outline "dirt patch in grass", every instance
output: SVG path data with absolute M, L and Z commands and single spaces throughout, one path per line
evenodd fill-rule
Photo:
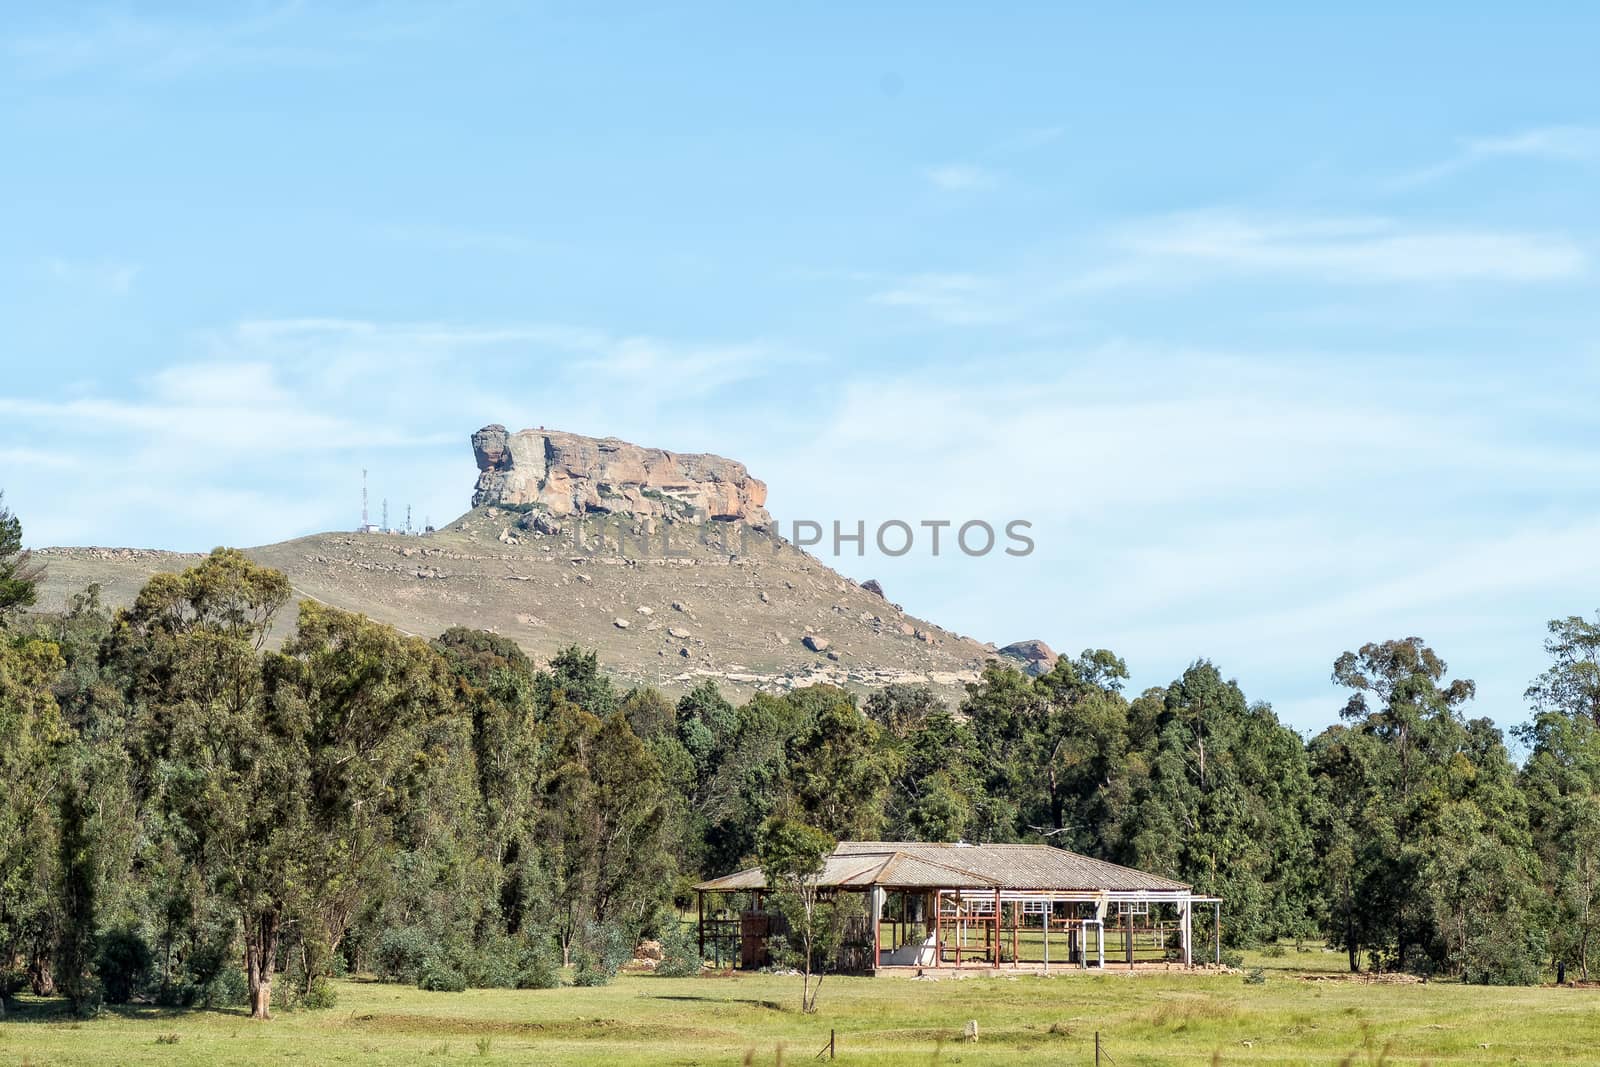
M 649 999 L 659 1000 L 759 1007 L 766 1010 L 784 1012 L 791 1010 L 778 1002 L 766 999 L 732 998 L 686 995 L 651 995 Z
M 512 1021 L 401 1013 L 364 1013 L 350 1017 L 350 1023 L 383 1032 L 458 1036 L 512 1036 L 533 1039 L 601 1039 L 623 1041 L 646 1040 L 679 1040 L 694 1041 L 728 1035 L 726 1031 L 713 1028 L 631 1023 L 603 1018 L 518 1022 Z
M 1151 1025 L 1163 1030 L 1180 1031 L 1198 1023 L 1232 1022 L 1238 1019 L 1242 1013 L 1234 1003 L 1211 998 L 1195 996 L 1167 999 L 1158 1004 L 1144 1016 Z

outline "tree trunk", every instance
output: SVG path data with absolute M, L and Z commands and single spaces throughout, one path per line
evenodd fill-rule
M 810 986 L 811 968 L 811 955 L 810 918 L 808 914 L 807 923 L 807 933 L 802 937 L 803 953 L 802 1013 L 809 1013 L 812 1009 Z
M 56 989 L 51 959 L 48 950 L 36 950 L 32 956 L 28 971 L 31 990 L 35 996 L 54 996 Z
M 279 917 L 275 911 L 248 916 L 245 923 L 246 969 L 252 1018 L 263 1020 L 270 1019 L 271 986 L 277 945 Z
M 1345 939 L 1348 954 L 1350 973 L 1359 973 L 1359 964 L 1357 940 L 1353 914 L 1350 888 L 1347 881 L 1345 888 Z
M 1585 853 L 1583 865 L 1585 876 L 1585 894 L 1583 903 L 1579 945 L 1580 965 L 1580 972 L 1585 983 L 1589 980 L 1587 961 L 1587 946 L 1590 934 L 1592 904 L 1594 897 L 1594 889 L 1589 856 Z

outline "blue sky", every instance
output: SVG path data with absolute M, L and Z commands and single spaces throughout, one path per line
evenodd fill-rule
M 1507 14 L 1485 5 L 1345 6 L 1325 14 L 1251 7 L 1024 6 L 1002 15 L 965 5 L 879 5 L 857 10 L 466 3 L 455 4 L 11 5 L 0 38 L 0 353 L 0 484 L 34 542 L 207 548 L 354 526 L 363 466 L 378 497 L 442 522 L 464 510 L 475 473 L 466 436 L 484 422 L 549 426 L 737 457 L 768 482 L 779 519 L 1029 519 L 1039 548 L 1028 559 L 909 556 L 830 559 L 916 612 L 983 639 L 1113 648 L 1130 660 L 1136 685 L 1162 684 L 1205 655 L 1301 729 L 1331 722 L 1343 700 L 1327 681 L 1334 656 L 1367 640 L 1420 634 L 1480 687 L 1474 713 L 1520 722 L 1547 619 L 1600 606 L 1600 435 L 1595 430 L 1600 82 L 1591 57 L 1600 14 L 1580 4 Z

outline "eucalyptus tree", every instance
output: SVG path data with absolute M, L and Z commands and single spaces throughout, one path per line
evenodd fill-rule
M 819 686 L 799 695 L 801 705 L 810 704 L 815 710 L 787 743 L 786 794 L 803 821 L 839 839 L 871 839 L 881 835 L 890 780 L 897 760 L 897 752 L 883 743 L 880 728 L 863 714 L 849 693 L 832 686 Z
M 551 742 L 542 779 L 538 830 L 543 872 L 548 879 L 546 902 L 566 961 L 570 963 L 583 938 L 613 926 L 635 935 L 663 900 L 673 867 L 664 847 L 670 827 L 668 797 L 656 761 L 619 712 L 602 719 L 558 699 L 551 713 Z
M 1529 820 L 1542 871 L 1542 882 L 1550 906 L 1551 950 L 1557 958 L 1575 962 L 1583 979 L 1589 979 L 1591 957 L 1600 934 L 1600 623 L 1572 616 L 1549 621 L 1545 648 L 1551 663 L 1525 693 L 1535 712 L 1532 720 L 1515 731 L 1529 752 L 1521 773 L 1521 785 L 1529 807 Z
M 688 834 L 696 841 L 698 867 L 708 873 L 719 874 L 733 870 L 754 853 L 757 827 L 778 808 L 788 787 L 789 744 L 810 720 L 808 693 L 781 695 L 757 693 L 737 709 L 731 733 L 722 738 L 703 780 L 696 777 L 681 789 L 688 800 Z M 690 758 L 680 745 L 681 764 L 688 764 Z
M 65 666 L 54 643 L 39 639 L 16 637 L 0 632 L 0 964 L 26 954 L 36 991 L 53 992 L 48 970 L 55 917 L 54 887 L 57 813 L 72 730 L 62 717 L 51 687 Z
M 1356 943 L 1403 970 L 1441 969 L 1475 981 L 1524 982 L 1535 979 L 1545 937 L 1535 897 L 1536 869 L 1525 802 L 1498 730 L 1486 719 L 1466 721 L 1460 710 L 1476 689 L 1469 679 L 1446 680 L 1448 666 L 1429 646 L 1415 637 L 1370 644 L 1338 657 L 1332 679 L 1353 691 L 1342 714 L 1349 726 L 1328 731 L 1312 745 L 1327 815 L 1337 824 L 1331 838 L 1341 848 L 1329 870 L 1349 884 L 1330 887 L 1330 929 L 1342 928 L 1354 963 Z
M 1600 726 L 1600 611 L 1593 622 L 1578 615 L 1552 620 L 1547 624 L 1548 635 L 1544 647 L 1551 660 L 1551 666 L 1537 678 L 1527 690 L 1526 696 L 1537 712 L 1557 712 L 1569 716 L 1587 716 L 1593 724 Z
M 888 810 L 889 831 L 892 838 L 936 842 L 970 839 L 981 824 L 988 805 L 981 773 L 975 764 L 976 740 L 969 726 L 944 708 L 929 712 L 899 745 L 899 756 L 892 779 Z
M 0 625 L 4 624 L 8 612 L 34 605 L 37 598 L 37 584 L 43 573 L 43 568 L 32 561 L 31 555 L 23 546 L 21 521 L 4 505 L 3 493 L 0 493 Z
M 179 853 L 218 897 L 234 908 L 240 928 L 252 1016 L 270 1018 L 273 978 L 285 936 L 332 951 L 380 874 L 394 823 L 408 807 L 403 789 L 413 762 L 427 757 L 419 738 L 425 725 L 452 712 L 444 662 L 424 643 L 360 616 L 308 601 L 300 606 L 297 629 L 279 652 L 263 654 L 263 646 L 291 591 L 286 578 L 233 550 L 219 549 L 193 569 L 153 577 L 122 619 L 123 642 L 137 651 L 140 673 L 133 686 L 141 731 L 140 758 Z
M 1061 657 L 1049 673 L 1034 679 L 1008 665 L 990 662 L 977 683 L 970 683 L 961 710 L 970 722 L 984 783 L 984 816 L 978 820 L 984 837 L 993 841 L 1037 837 L 1082 851 L 1104 854 L 1107 848 L 1106 830 L 1117 823 L 1116 798 L 1123 786 L 1128 729 L 1128 704 L 1120 691 L 1128 673 L 1124 662 L 1106 650 L 1087 650 L 1077 658 Z
M 296 851 L 283 875 L 294 874 L 299 892 L 279 897 L 294 900 L 295 937 L 301 948 L 307 982 L 323 972 L 363 908 L 383 883 L 399 831 L 417 799 L 417 768 L 422 764 L 459 761 L 468 757 L 469 716 L 457 702 L 445 661 L 428 644 L 357 614 L 307 601 L 301 603 L 296 631 L 279 652 L 267 655 L 263 670 L 267 712 L 265 727 L 274 750 L 285 759 L 285 782 L 297 799 L 278 805 L 284 819 L 264 843 L 270 851 L 280 843 Z M 272 874 L 263 871 L 262 886 L 272 884 Z M 459 827 L 464 835 L 477 829 L 472 823 Z M 270 967 L 270 954 L 263 950 L 264 966 Z
M 1280 724 L 1268 704 L 1249 702 L 1236 682 L 1225 679 L 1214 665 L 1202 659 L 1165 689 L 1148 693 L 1137 703 L 1136 718 L 1148 725 L 1148 738 L 1136 740 L 1131 771 L 1132 818 L 1126 824 L 1129 863 L 1184 880 L 1228 900 L 1230 939 L 1248 942 L 1282 935 L 1303 936 L 1311 925 L 1313 848 L 1306 822 L 1313 789 L 1301 738 Z
M 539 674 L 525 653 L 511 640 L 485 631 L 454 627 L 433 642 L 455 680 L 454 700 L 470 720 L 470 743 L 475 794 L 473 839 L 462 843 L 482 857 L 495 884 L 488 890 L 498 907 L 501 932 L 515 935 L 523 926 L 538 865 L 533 835 L 536 825 L 540 768 L 548 733 L 538 698 Z
M 787 814 L 776 814 L 762 824 L 757 840 L 757 851 L 772 907 L 787 920 L 791 938 L 799 941 L 791 950 L 792 961 L 802 973 L 802 1011 L 808 1013 L 815 1012 L 824 970 L 838 949 L 844 925 L 844 914 L 837 896 L 826 898 L 819 883 L 827 858 L 837 843 L 832 836 Z
M 179 852 L 234 908 L 242 928 L 252 1015 L 262 1019 L 270 1017 L 271 986 L 282 922 L 302 884 L 302 857 L 298 832 L 305 816 L 305 797 L 296 788 L 295 754 L 281 740 L 263 684 L 261 653 L 275 618 L 290 596 L 289 582 L 281 573 L 259 567 L 237 550 L 217 549 L 199 565 L 179 574 L 155 574 L 120 621 L 118 650 L 134 668 L 133 689 L 144 774 L 168 820 Z

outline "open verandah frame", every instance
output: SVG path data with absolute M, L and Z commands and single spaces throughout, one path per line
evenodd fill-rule
M 1049 974 L 1051 967 L 1104 968 L 1108 966 L 1195 965 L 1195 908 L 1211 906 L 1208 954 L 1214 963 L 1221 963 L 1220 898 L 1179 891 L 1077 891 L 872 885 L 823 888 L 825 898 L 841 893 L 865 894 L 866 929 L 855 930 L 856 946 L 849 969 L 874 973 L 1011 968 Z M 775 931 L 761 890 L 697 890 L 700 955 L 730 965 L 757 967 L 766 963 L 765 939 Z M 728 917 L 726 907 L 707 912 L 707 895 L 724 898 L 744 897 L 750 905 Z M 870 929 L 870 946 L 863 944 Z

